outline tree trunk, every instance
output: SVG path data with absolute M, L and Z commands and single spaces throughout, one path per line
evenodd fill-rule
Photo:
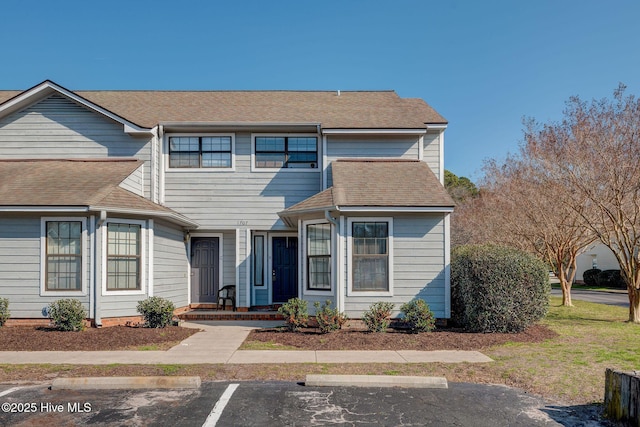
M 630 305 L 629 308 L 629 322 L 640 324 L 640 289 L 638 289 L 634 286 L 628 286 L 629 300 Z
M 560 278 L 560 282 L 562 290 L 562 305 L 564 306 L 571 307 L 573 306 L 571 296 L 571 283 L 568 282 L 565 277 L 561 276 Z
M 572 283 L 567 279 L 567 273 L 571 270 L 565 268 L 563 257 L 559 255 L 556 261 L 556 269 L 558 272 L 557 277 L 559 278 L 562 291 L 562 306 L 572 307 L 573 306 L 571 298 L 571 287 Z

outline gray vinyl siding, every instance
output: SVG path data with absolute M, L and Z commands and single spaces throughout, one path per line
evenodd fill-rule
M 330 136 L 327 140 L 327 160 L 329 164 L 333 161 L 342 158 L 396 158 L 419 159 L 419 137 L 415 135 L 395 136 L 397 135 L 345 136 L 340 136 Z M 328 174 L 328 182 L 327 187 L 332 186 L 331 170 L 329 167 Z
M 45 318 L 42 311 L 52 302 L 61 298 L 75 298 L 80 300 L 89 314 L 89 294 L 91 290 L 89 284 L 89 267 L 91 260 L 90 238 L 88 233 L 85 241 L 87 258 L 85 266 L 86 270 L 85 275 L 87 295 L 66 296 L 41 296 L 40 274 L 41 270 L 41 216 L 31 216 L 22 218 L 8 217 L 0 217 L 0 297 L 8 298 L 11 318 L 33 318 L 40 319 Z
M 133 193 L 144 197 L 144 165 L 142 165 L 137 169 L 128 177 L 120 183 L 120 187 Z
M 277 213 L 319 192 L 321 185 L 321 171 L 303 172 L 284 170 L 279 172 L 251 171 L 251 146 L 252 142 L 250 133 L 236 133 L 235 138 L 236 166 L 234 171 L 198 169 L 194 170 L 178 170 L 169 168 L 165 169 L 165 205 L 185 215 L 199 224 L 201 229 L 229 229 L 238 227 L 239 223 L 252 229 L 271 230 L 287 230 Z
M 183 231 L 168 224 L 156 221 L 154 225 L 154 272 L 153 295 L 171 300 L 176 308 L 183 307 L 188 305 L 188 293 L 189 295 L 187 272 L 188 274 L 188 266 Z
M 236 252 L 235 248 L 236 240 L 235 230 L 223 232 L 223 282 L 220 286 L 235 285 L 236 281 L 236 262 L 235 258 Z
M 351 318 L 361 318 L 363 312 L 367 310 L 372 303 L 379 301 L 387 301 L 395 304 L 394 315 L 398 315 L 401 304 L 417 297 L 424 299 L 429 305 L 435 316 L 441 318 L 445 318 L 445 276 L 444 253 L 444 218 L 442 214 L 431 214 L 419 216 L 402 215 L 394 217 L 393 226 L 394 233 L 393 242 L 393 269 L 394 277 L 393 296 L 388 297 L 380 296 L 345 296 L 345 311 Z M 345 257 L 344 263 L 346 274 L 344 280 L 348 280 L 347 260 Z M 349 256 L 346 249 L 347 239 L 345 239 L 344 256 Z
M 430 167 L 436 176 L 439 178 L 440 168 L 440 137 L 441 131 L 435 132 L 429 132 L 425 135 L 423 141 L 423 161 L 427 163 Z
M 23 110 L 0 119 L 0 158 L 44 158 L 48 159 L 67 158 L 135 157 L 145 162 L 144 187 L 148 197 L 150 178 L 150 143 L 148 138 L 135 138 L 124 133 L 123 125 L 85 108 L 60 95 L 55 94 Z

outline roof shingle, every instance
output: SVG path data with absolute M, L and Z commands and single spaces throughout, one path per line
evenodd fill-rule
M 286 215 L 336 207 L 427 207 L 450 208 L 454 207 L 454 202 L 426 163 L 418 160 L 390 159 L 341 159 L 331 163 L 333 182 L 333 186 L 291 207 L 282 213 Z
M 445 124 L 446 120 L 431 107 L 421 99 L 399 97 L 394 91 L 341 91 L 339 95 L 334 91 L 73 91 L 79 96 L 141 127 L 151 128 L 159 124 L 186 122 L 209 123 L 316 123 L 325 128 L 340 129 L 364 128 L 401 129 L 422 129 L 427 124 Z M 0 91 L 0 105 L 21 93 L 17 91 Z

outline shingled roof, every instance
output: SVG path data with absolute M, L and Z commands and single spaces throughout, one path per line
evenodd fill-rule
M 58 160 L 22 159 L 20 160 L 0 160 L 0 207 L 85 207 L 89 210 L 123 211 L 165 217 L 183 225 L 196 225 L 176 212 L 133 193 L 119 186 L 121 182 L 142 165 L 142 161 L 135 159 L 64 159 Z
M 340 159 L 331 163 L 333 186 L 281 212 L 281 216 L 288 216 L 310 211 L 350 207 L 388 207 L 441 208 L 446 209 L 453 208 L 455 204 L 427 164 L 419 160 L 397 159 Z
M 320 124 L 323 128 L 338 129 L 424 129 L 427 124 L 447 124 L 446 120 L 422 99 L 400 97 L 393 91 L 178 91 L 73 91 L 74 94 L 140 127 L 149 128 L 165 123 L 263 123 Z M 17 91 L 0 91 L 0 105 L 24 93 Z

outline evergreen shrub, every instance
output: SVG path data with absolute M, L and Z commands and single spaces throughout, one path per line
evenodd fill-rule
M 516 249 L 501 246 L 487 245 L 469 245 L 456 248 L 452 253 L 451 266 L 451 287 L 452 321 L 470 331 L 477 332 L 519 332 L 543 318 L 548 309 L 550 288 L 548 270 L 543 262 L 532 255 Z

